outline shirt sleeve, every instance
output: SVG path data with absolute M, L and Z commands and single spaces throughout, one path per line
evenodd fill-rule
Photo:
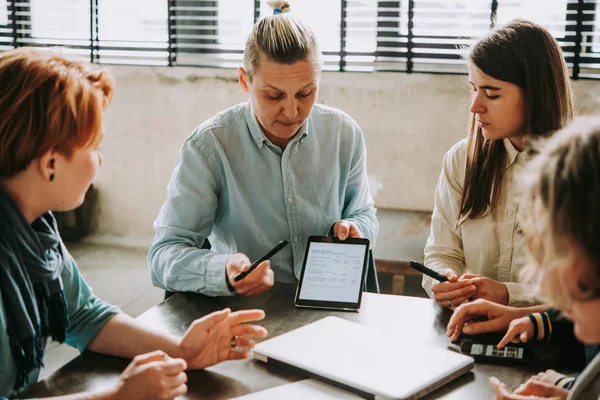
M 560 351 L 568 357 L 570 361 L 575 363 L 584 362 L 586 354 L 585 353 L 586 348 L 583 347 L 582 343 L 578 341 L 574 334 L 574 328 L 573 323 L 569 320 L 558 309 L 550 308 L 540 312 L 532 313 L 527 315 L 533 325 L 533 340 L 548 342 L 560 345 Z M 554 382 L 555 385 L 566 389 L 570 389 L 576 378 L 566 376 Z M 589 361 L 588 359 L 585 364 Z
M 533 284 L 522 283 L 512 282 L 504 282 L 507 288 L 509 295 L 509 301 L 507 305 L 517 307 L 523 307 L 540 304 L 542 302 L 534 295 L 537 291 L 537 285 Z
M 462 184 L 464 177 L 464 168 L 460 168 L 466 161 L 465 142 L 460 142 L 444 155 L 442 170 L 436 187 L 430 234 L 424 252 L 426 266 L 440 273 L 454 271 L 459 277 L 466 272 L 465 258 L 460 228 L 457 224 L 460 214 L 460 205 L 463 191 Z M 427 276 L 423 276 L 422 286 L 431 298 L 433 296 L 431 290 L 434 280 Z
M 61 274 L 68 308 L 69 318 L 69 326 L 66 338 L 66 343 L 71 346 L 76 348 L 81 352 L 87 347 L 92 340 L 112 317 L 120 312 L 119 308 L 108 304 L 95 296 L 92 290 L 80 274 L 75 262 L 68 252 L 64 249 L 64 267 Z
M 352 120 L 352 127 L 355 139 L 350 169 L 347 179 L 347 183 L 344 200 L 342 219 L 353 222 L 357 225 L 363 237 L 368 238 L 370 242 L 371 248 L 375 247 L 375 243 L 379 228 L 374 201 L 371 195 L 369 185 L 367 171 L 367 161 L 366 148 L 363 135 L 361 130 L 356 123 Z
M 184 291 L 201 293 L 212 296 L 232 295 L 226 286 L 225 273 L 226 263 L 231 254 L 220 254 L 210 250 L 201 249 L 202 244 L 211 232 L 218 203 L 218 188 L 217 175 L 218 167 L 204 145 L 210 138 L 202 137 L 197 133 L 190 136 L 184 143 L 168 186 L 167 199 L 154 224 L 155 238 L 147 256 L 153 284 L 160 288 L 171 291 Z
M 539 337 L 536 339 L 556 343 L 564 342 L 566 340 L 576 340 L 574 334 L 574 324 L 569 320 L 557 309 L 550 308 L 542 312 L 531 314 L 536 317 L 534 318 L 538 325 L 538 330 Z

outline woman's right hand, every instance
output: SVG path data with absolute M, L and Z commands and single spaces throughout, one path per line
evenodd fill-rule
M 471 298 L 477 292 L 477 287 L 472 283 L 470 279 L 458 279 L 458 275 L 453 271 L 447 271 L 442 273 L 442 274 L 448 278 L 448 282 L 442 282 L 432 285 L 431 290 L 434 296 L 434 298 L 441 306 L 454 309 Z
M 184 395 L 187 391 L 186 381 L 188 376 L 184 372 L 187 367 L 186 362 L 181 359 L 173 359 L 161 350 L 137 356 L 136 356 L 121 375 L 119 381 L 116 386 L 108 397 L 110 400 L 143 400 L 147 399 L 166 400 L 171 400 L 178 396 Z

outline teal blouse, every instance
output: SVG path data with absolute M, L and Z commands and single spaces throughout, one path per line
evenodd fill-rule
M 75 262 L 62 244 L 64 259 L 64 266 L 61 274 L 62 278 L 69 312 L 70 324 L 67 334 L 66 343 L 82 352 L 96 335 L 113 316 L 120 312 L 118 308 L 110 305 L 97 298 L 80 274 Z M 7 330 L 4 304 L 0 295 L 0 400 L 4 400 L 26 389 L 27 387 L 19 388 L 17 393 L 13 390 L 17 370 L 11 352 Z M 29 376 L 29 385 L 37 382 L 40 370 L 33 370 Z

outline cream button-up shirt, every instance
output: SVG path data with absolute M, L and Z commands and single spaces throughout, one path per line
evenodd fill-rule
M 430 234 L 425 249 L 425 265 L 439 272 L 444 272 L 450 269 L 456 272 L 459 277 L 466 272 L 483 275 L 506 284 L 509 294 L 509 306 L 523 306 L 540 303 L 535 297 L 536 289 L 535 285 L 518 283 L 520 272 L 527 260 L 526 241 L 517 222 L 517 189 L 515 180 L 524 168 L 526 157 L 525 153 L 517 150 L 509 139 L 503 140 L 507 154 L 505 174 L 498 203 L 492 212 L 482 218 L 468 219 L 458 226 L 460 207 L 463 191 L 467 158 L 468 137 L 453 146 L 445 155 L 441 174 L 437 185 Z M 434 282 L 431 278 L 424 276 L 423 287 L 432 298 L 431 286 Z

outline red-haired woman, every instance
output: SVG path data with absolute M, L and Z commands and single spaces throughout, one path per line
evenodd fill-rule
M 232 313 L 228 309 L 214 313 L 194 322 L 182 339 L 151 331 L 96 297 L 80 275 L 77 266 L 60 239 L 54 218 L 49 210 L 70 210 L 80 205 L 102 161 L 99 146 L 103 138 L 102 115 L 113 94 L 113 79 L 107 71 L 95 71 L 86 63 L 66 57 L 55 51 L 23 48 L 0 54 L 0 216 L 0 398 L 15 396 L 37 380 L 47 338 L 104 354 L 133 358 L 117 385 L 100 392 L 71 395 L 68 399 L 170 399 L 187 392 L 185 368 L 202 368 L 226 360 L 246 357 L 248 353 L 234 349 L 254 346 L 250 336 L 265 337 L 266 331 L 261 327 L 243 323 L 262 319 L 264 314 L 260 309 Z

